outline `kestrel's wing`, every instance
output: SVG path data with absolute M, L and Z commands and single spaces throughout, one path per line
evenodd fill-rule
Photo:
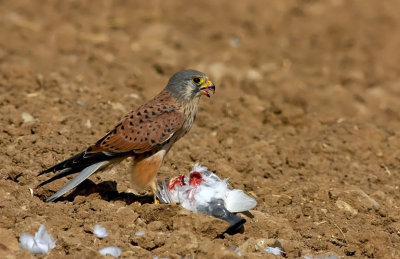
M 184 114 L 175 106 L 171 106 L 160 104 L 151 104 L 151 103 L 141 107 L 137 110 L 129 114 L 110 132 L 87 150 L 89 152 L 105 152 L 122 153 L 131 151 L 132 152 L 138 154 L 146 152 L 157 146 L 162 144 L 169 139 L 183 126 L 185 119 Z

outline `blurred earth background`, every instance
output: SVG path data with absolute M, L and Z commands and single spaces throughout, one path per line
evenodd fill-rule
M 117 246 L 124 250 L 121 257 L 218 258 L 276 258 L 263 250 L 268 246 L 280 246 L 290 258 L 301 257 L 400 258 L 400 176 L 400 1 L 299 0 L 295 1 L 163 1 L 159 0 L 137 1 L 112 0 L 96 1 L 58 1 L 20 0 L 0 2 L 0 254 L 2 258 L 32 258 L 32 253 L 19 248 L 18 239 L 22 232 L 35 233 L 42 223 L 57 242 L 56 249 L 37 258 L 101 258 L 98 250 L 106 246 Z M 82 150 L 105 134 L 128 112 L 160 92 L 174 72 L 192 67 L 207 73 L 216 85 L 216 94 L 209 99 L 202 96 L 197 121 L 189 134 L 172 147 L 158 176 L 159 180 L 189 172 L 196 162 L 208 167 L 222 178 L 230 178 L 231 186 L 245 191 L 257 198 L 258 206 L 248 213 L 239 215 L 248 219 L 243 232 L 223 238 L 218 237 L 227 226 L 225 222 L 187 211 L 176 205 L 154 205 L 148 190 L 136 196 L 129 190 L 128 163 L 123 163 L 109 171 L 94 175 L 74 192 L 56 203 L 44 203 L 43 199 L 64 185 L 68 179 L 59 180 L 42 188 L 34 188 L 49 176 L 36 177 L 38 172 Z M 107 227 L 109 237 L 99 240 L 91 232 L 95 223 Z

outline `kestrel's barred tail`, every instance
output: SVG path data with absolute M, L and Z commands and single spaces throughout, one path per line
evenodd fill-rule
M 78 185 L 95 172 L 112 164 L 117 163 L 130 156 L 134 158 L 131 176 L 134 185 L 142 187 L 150 185 L 154 192 L 156 187 L 156 175 L 165 156 L 174 143 L 186 134 L 194 122 L 198 109 L 199 98 L 202 94 L 210 97 L 210 92 L 214 93 L 215 87 L 205 74 L 194 70 L 185 70 L 175 74 L 169 81 L 166 87 L 161 93 L 145 104 L 128 114 L 107 134 L 93 145 L 89 147 L 84 151 L 40 173 L 39 175 L 59 171 L 56 175 L 40 184 L 39 187 L 68 175 L 81 172 L 60 190 L 45 201 L 54 201 Z

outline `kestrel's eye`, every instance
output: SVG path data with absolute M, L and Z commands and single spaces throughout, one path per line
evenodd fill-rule
M 199 85 L 203 83 L 204 79 L 199 77 L 195 77 L 191 80 L 196 84 Z

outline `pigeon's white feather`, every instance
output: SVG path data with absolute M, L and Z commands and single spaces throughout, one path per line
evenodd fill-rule
M 233 212 L 238 212 L 247 211 L 254 208 L 257 204 L 257 201 L 253 198 L 245 194 L 242 190 L 236 189 L 227 192 L 227 196 L 224 201 L 225 201 L 225 205 L 228 211 Z
M 208 172 L 208 168 L 204 166 L 202 166 L 198 163 L 196 163 L 193 168 L 191 172 L 195 172 L 196 171 L 201 173 L 206 172 Z
M 233 190 L 227 186 L 228 179 L 222 180 L 216 175 L 203 166 L 196 164 L 191 172 L 184 179 L 184 185 L 175 187 L 175 188 L 169 191 L 172 201 L 180 203 L 185 208 L 197 212 L 208 205 L 211 201 L 219 199 L 223 200 L 228 211 L 233 212 L 237 212 L 246 211 L 255 207 L 257 204 L 256 200 L 247 195 L 243 191 L 235 189 Z M 201 174 L 202 182 L 197 186 L 189 185 L 190 176 L 193 172 L 197 172 Z

